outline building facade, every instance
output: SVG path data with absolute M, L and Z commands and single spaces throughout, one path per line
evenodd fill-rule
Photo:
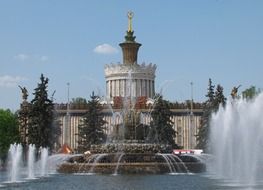
M 186 107 L 186 104 L 182 103 L 184 108 L 175 108 L 170 110 L 173 112 L 173 116 L 171 119 L 173 122 L 173 127 L 177 133 L 175 140 L 176 144 L 186 149 L 194 149 L 197 143 L 196 138 L 200 125 L 200 122 L 203 111 L 200 105 L 196 106 L 198 108 L 193 109 L 191 114 L 190 108 Z M 74 108 L 69 110 L 69 114 L 67 114 L 67 109 L 66 111 L 65 106 L 57 105 L 57 111 L 59 114 L 59 118 L 61 122 L 61 128 L 62 134 L 60 138 L 60 144 L 68 144 L 73 150 L 77 150 L 78 146 L 78 126 L 81 122 L 82 116 L 86 113 L 86 109 L 82 109 Z M 110 110 L 106 104 L 103 110 L 104 115 L 104 119 L 107 123 L 105 124 L 106 132 L 107 134 L 111 134 L 114 130 L 114 125 L 122 123 L 123 120 L 120 114 L 120 109 L 112 109 L 116 114 L 113 115 L 111 108 Z M 143 116 L 140 119 L 142 124 L 147 125 L 150 123 L 151 119 L 148 109 L 142 109 L 141 112 Z

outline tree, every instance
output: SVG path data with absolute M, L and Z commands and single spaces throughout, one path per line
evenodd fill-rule
M 78 98 L 73 98 L 71 102 L 72 103 L 70 103 L 72 108 L 76 108 L 81 109 L 86 108 L 87 104 L 87 100 L 86 99 L 81 97 L 76 97 Z
M 168 101 L 164 100 L 163 99 L 161 95 L 156 95 L 159 96 L 156 101 L 157 101 L 151 114 L 152 121 L 150 123 L 149 140 L 153 142 L 159 143 L 168 144 L 172 145 L 175 149 L 178 146 L 175 144 L 176 132 L 173 128 L 173 123 L 171 119 L 173 115 L 173 114 L 170 109 L 170 104 Z
M 31 107 L 29 117 L 30 117 L 29 121 L 28 130 L 28 143 L 31 144 L 35 144 L 37 148 L 43 147 L 47 147 L 52 151 L 56 143 L 61 132 L 57 122 L 56 121 L 54 113 L 54 107 L 53 102 L 48 96 L 48 89 L 47 91 L 48 83 L 48 78 L 45 78 L 43 74 L 41 74 L 40 81 L 40 82 L 35 90 L 34 94 L 33 92 L 34 97 L 31 102 Z
M 216 90 L 214 100 L 214 111 L 217 111 L 220 105 L 222 105 L 224 107 L 226 104 L 226 99 L 223 93 L 223 88 L 222 86 L 218 84 L 216 88 Z
M 17 115 L 12 113 L 10 110 L 6 110 L 0 109 L 0 159 L 5 160 L 7 156 L 8 151 L 10 144 L 14 143 L 18 143 L 20 141 L 19 134 L 18 122 Z
M 198 130 L 197 139 L 197 148 L 206 150 L 207 149 L 208 141 L 209 127 L 210 117 L 212 110 L 214 99 L 214 85 L 212 85 L 212 81 L 210 77 L 209 79 L 207 93 L 206 97 L 208 98 L 204 104 L 203 109 L 203 114 L 201 118 L 199 132 Z
M 260 93 L 262 91 L 260 89 L 256 89 L 256 87 L 254 86 L 249 86 L 251 87 L 247 89 L 242 92 L 242 97 L 249 100 L 250 99 L 252 99 Z
M 207 108 L 208 107 L 210 107 L 210 109 L 213 105 L 214 100 L 215 96 L 215 94 L 214 90 L 215 86 L 211 84 L 213 83 L 212 82 L 211 78 L 209 78 L 208 87 L 207 91 L 208 90 L 206 97 L 209 99 L 206 101 Z
M 212 81 L 213 80 L 209 79 L 208 86 L 208 91 L 206 97 L 208 98 L 204 104 L 203 110 L 203 114 L 201 118 L 199 132 L 198 130 L 197 139 L 197 144 L 196 148 L 202 149 L 206 151 L 209 151 L 209 142 L 210 122 L 212 113 L 216 112 L 221 104 L 222 104 L 224 107 L 226 103 L 226 99 L 223 93 L 223 88 L 222 86 L 218 84 L 216 90 L 216 92 L 214 92 L 214 85 L 212 85 Z
M 100 144 L 104 143 L 106 139 L 106 135 L 104 131 L 104 126 L 106 122 L 103 120 L 102 107 L 99 102 L 99 97 L 94 95 L 94 91 L 90 97 L 92 99 L 88 101 L 87 107 L 88 107 L 87 111 L 83 117 L 81 124 L 78 127 L 79 132 L 78 135 L 79 139 L 78 144 L 78 148 L 79 152 L 82 152 L 89 149 L 92 144 Z

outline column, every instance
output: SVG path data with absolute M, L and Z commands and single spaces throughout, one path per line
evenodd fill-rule
M 151 83 L 152 85 L 151 80 L 149 80 L 149 96 L 151 99 L 152 95 L 152 90 L 151 85 Z
M 112 95 L 113 97 L 116 96 L 116 89 L 115 82 L 117 81 L 113 80 L 112 83 Z
M 154 97 L 155 93 L 155 84 L 153 79 L 152 84 L 152 97 Z
M 141 83 L 141 79 L 138 79 L 137 82 L 138 82 L 137 86 L 138 90 L 137 88 L 138 96 L 142 96 L 142 92 Z
M 146 93 L 146 97 L 149 97 L 149 93 L 148 84 L 148 80 L 145 80 L 145 87 Z
M 109 95 L 109 81 L 106 81 L 106 96 L 108 99 Z
M 142 80 L 142 96 L 146 96 L 145 82 L 145 80 Z
M 132 79 L 131 83 L 132 81 L 131 87 L 132 93 L 131 91 L 132 97 L 134 97 L 136 96 L 136 87 L 135 83 L 136 85 L 135 79 Z
M 123 78 L 121 81 L 121 96 L 124 97 L 125 91 L 125 84 L 124 86 L 125 80 Z
M 115 80 L 116 82 L 116 92 L 115 96 L 119 96 L 119 80 Z
M 109 95 L 111 99 L 112 97 L 112 80 L 109 81 L 110 86 L 109 90 L 110 88 L 109 92 Z

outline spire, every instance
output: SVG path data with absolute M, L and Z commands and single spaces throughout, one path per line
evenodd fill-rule
M 135 40 L 136 36 L 133 36 L 134 32 L 132 28 L 132 18 L 134 17 L 134 13 L 130 11 L 127 13 L 128 21 L 128 30 L 126 31 L 125 42 L 118 44 L 121 46 L 123 53 L 123 64 L 128 65 L 138 64 L 137 63 L 137 56 L 139 48 L 141 45 L 141 44 L 136 42 Z

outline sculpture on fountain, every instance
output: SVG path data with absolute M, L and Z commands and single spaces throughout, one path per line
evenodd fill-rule
M 232 92 L 231 90 L 231 95 L 232 99 L 236 99 L 237 97 L 238 89 L 242 86 L 240 85 L 237 87 L 233 87 Z

